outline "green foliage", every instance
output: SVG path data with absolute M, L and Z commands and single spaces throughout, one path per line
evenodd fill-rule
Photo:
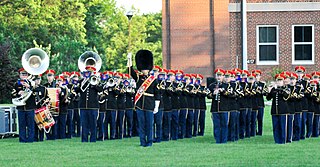
M 139 138 L 137 137 L 118 140 L 109 140 L 92 143 L 82 143 L 80 138 L 67 139 L 26 144 L 19 143 L 18 138 L 12 139 L 0 139 L 0 143 L 2 152 L 0 155 L 0 166 L 43 166 L 44 162 L 48 166 L 140 166 L 224 166 L 239 166 L 243 167 L 254 166 L 319 166 L 320 160 L 317 155 L 320 151 L 319 146 L 320 138 L 310 138 L 284 145 L 274 144 L 270 111 L 270 105 L 265 108 L 264 123 L 264 132 L 262 136 L 246 138 L 237 142 L 230 142 L 226 144 L 215 144 L 212 126 L 211 114 L 207 111 L 206 120 L 205 136 L 168 142 L 155 143 L 152 147 L 146 148 L 139 146 Z
M 20 0 L 16 1 L 4 0 L 0 2 L 0 45 L 6 42 L 10 45 L 7 56 L 10 60 L 12 66 L 15 70 L 21 67 L 21 56 L 28 48 L 39 47 L 45 50 L 50 57 L 50 64 L 49 68 L 53 69 L 60 73 L 64 71 L 78 71 L 77 60 L 82 53 L 88 50 L 96 51 L 101 56 L 103 63 L 101 71 L 108 70 L 126 72 L 126 55 L 130 52 L 134 54 L 140 49 L 150 49 L 154 54 L 155 64 L 162 65 L 162 28 L 161 30 L 162 17 L 161 13 L 142 15 L 133 7 L 134 15 L 130 23 L 130 36 L 129 33 L 129 21 L 125 14 L 127 12 L 122 8 L 116 7 L 115 0 L 66 0 L 62 1 L 46 0 Z M 10 98 L 8 95 L 3 98 Z M 131 44 L 129 52 L 129 43 Z M 6 90 L 7 93 L 12 90 Z M 7 68 L 6 66 L 1 68 Z
M 279 74 L 283 72 L 284 70 L 278 67 L 274 67 L 271 72 L 272 79 L 273 78 L 274 78 L 276 74 Z

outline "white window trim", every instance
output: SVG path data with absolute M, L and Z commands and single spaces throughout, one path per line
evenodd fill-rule
M 295 65 L 314 65 L 315 63 L 314 46 L 315 46 L 314 43 L 314 24 L 298 24 L 296 25 L 292 25 L 292 64 Z M 294 42 L 294 27 L 296 27 L 297 26 L 311 26 L 312 28 L 312 42 Z M 295 44 L 312 44 L 312 58 L 311 62 L 310 60 L 304 60 L 306 61 L 300 60 L 295 60 L 295 50 L 294 48 Z
M 256 28 L 256 64 L 259 65 L 279 65 L 279 26 L 277 25 L 257 25 Z M 262 27 L 276 27 L 276 31 L 277 35 L 276 38 L 277 42 L 275 43 L 266 43 L 262 45 L 276 45 L 277 52 L 276 53 L 276 61 L 260 61 L 259 58 L 259 28 Z

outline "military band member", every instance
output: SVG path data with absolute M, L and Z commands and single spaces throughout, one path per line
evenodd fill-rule
M 48 93 L 45 87 L 41 85 L 41 76 L 42 76 L 41 74 L 39 75 L 34 76 L 35 87 L 34 92 L 35 92 L 35 96 L 36 104 L 37 108 L 40 108 L 46 105 L 48 105 L 49 101 Z M 44 137 L 44 129 L 39 129 L 37 125 L 35 125 L 35 132 L 34 141 L 43 141 Z
M 266 96 L 268 92 L 268 89 L 265 82 L 261 81 L 261 76 L 262 72 L 259 70 L 253 70 L 252 73 L 256 74 L 257 92 L 256 96 L 257 96 L 258 111 L 257 118 L 257 129 L 256 134 L 260 136 L 262 136 L 263 132 L 263 125 L 264 107 L 265 107 L 264 100 L 263 96 Z
M 163 119 L 162 124 L 163 130 L 162 141 L 169 141 L 170 139 L 171 124 L 172 110 L 172 105 L 173 87 L 173 82 L 171 82 L 169 72 L 171 70 L 165 70 L 166 74 L 166 83 L 165 90 L 163 94 L 163 103 L 165 104 L 164 107 Z
M 186 137 L 186 127 L 188 108 L 188 103 L 187 98 L 188 94 L 188 90 L 186 87 L 187 83 L 186 82 L 189 78 L 190 80 L 190 75 L 188 74 L 184 74 L 183 71 L 179 71 L 181 72 L 176 74 L 176 78 L 184 78 L 179 82 L 183 85 L 177 88 L 182 89 L 181 92 L 180 101 L 180 105 L 179 122 L 179 139 L 182 139 Z
M 239 122 L 239 135 L 240 139 L 244 139 L 244 137 L 250 137 L 250 127 L 251 111 L 252 103 L 249 86 L 247 82 L 247 75 L 249 75 L 249 72 L 246 70 L 242 70 L 240 84 L 242 90 L 243 88 L 243 92 L 244 96 L 240 97 L 239 100 L 240 109 Z
M 104 91 L 100 92 L 99 93 L 99 114 L 97 122 L 97 141 L 102 141 L 106 139 L 105 133 L 106 135 L 105 129 L 106 131 L 105 122 L 106 112 L 107 108 L 108 94 L 106 84 L 107 81 L 109 76 L 108 76 L 107 72 L 104 72 L 100 74 L 102 90 Z
M 317 80 L 315 80 L 317 86 L 316 87 L 317 91 L 316 96 L 314 99 L 315 110 L 313 122 L 313 126 L 312 137 L 319 137 L 319 132 L 320 128 L 319 130 L 320 114 L 320 90 L 319 81 Z M 319 73 L 318 71 L 317 73 Z
M 272 100 L 272 105 L 271 110 L 273 129 L 273 134 L 275 142 L 275 143 L 280 144 L 285 144 L 286 142 L 286 116 L 288 112 L 288 106 L 286 101 L 289 97 L 291 93 L 287 91 L 285 86 L 284 83 L 285 76 L 282 74 L 278 74 L 275 76 L 276 82 L 272 87 L 268 87 L 269 91 L 270 91 L 267 96 L 267 100 Z
M 79 81 L 80 84 L 76 91 L 80 93 L 80 100 L 79 104 L 80 112 L 80 117 L 82 126 L 82 137 L 81 141 L 84 142 L 88 142 L 88 137 L 90 133 L 90 142 L 96 142 L 97 125 L 97 121 L 99 106 L 98 92 L 102 92 L 102 86 L 98 84 L 94 85 L 90 83 L 90 76 L 95 75 L 94 72 L 96 71 L 95 67 L 91 66 L 87 66 L 85 70 L 88 70 L 83 72 L 84 78 Z M 92 52 L 88 52 L 88 54 L 93 54 Z
M 234 73 L 234 77 L 231 78 L 231 85 L 236 85 L 233 87 L 236 87 L 236 99 L 235 108 L 237 109 L 236 112 L 236 116 L 235 121 L 236 119 L 235 130 L 235 141 L 237 141 L 239 140 L 240 124 L 240 108 L 239 99 L 243 97 L 244 95 L 243 89 L 240 84 L 242 70 L 241 70 L 237 68 L 233 69 Z
M 157 88 L 160 98 L 160 102 L 158 112 L 154 114 L 154 138 L 153 142 L 156 143 L 160 143 L 162 139 L 162 126 L 163 116 L 164 106 L 163 95 L 165 91 L 165 82 L 166 74 L 165 70 L 161 68 L 158 66 L 154 66 L 153 71 L 155 77 L 157 77 L 158 83 Z
M 66 127 L 66 138 L 71 139 L 72 135 L 73 121 L 74 105 L 73 101 L 76 94 L 74 90 L 74 84 L 71 83 L 71 78 L 70 80 L 71 73 L 69 72 L 63 72 L 62 74 L 64 77 L 65 86 L 68 90 L 69 93 L 68 94 L 67 101 L 68 99 L 67 110 Z
M 225 73 L 224 77 L 225 83 L 229 84 L 229 86 L 227 90 L 229 93 L 233 93 L 228 97 L 229 110 L 229 114 L 228 133 L 228 141 L 232 141 L 232 142 L 236 141 L 236 134 L 237 112 L 238 108 L 237 103 L 237 96 L 236 92 L 237 86 L 236 82 L 234 82 L 234 78 L 235 74 L 233 71 L 229 70 L 228 69 Z
M 55 79 L 55 74 L 56 74 L 55 70 L 51 69 L 50 69 L 46 71 L 46 75 L 47 79 L 48 82 L 43 85 L 47 88 L 56 88 L 58 87 L 56 82 Z M 46 133 L 46 136 L 47 140 L 55 140 L 58 136 L 57 128 L 58 124 L 57 126 L 58 121 L 58 117 L 57 113 L 52 113 L 53 118 L 55 122 L 56 123 L 52 126 L 50 131 L 48 132 L 50 133 Z
M 313 124 L 314 114 L 316 109 L 315 102 L 314 102 L 317 96 L 317 86 L 316 82 L 318 81 L 314 80 L 319 77 L 317 73 L 318 72 L 314 72 L 311 74 L 312 78 L 310 81 L 309 87 L 307 87 L 306 92 L 307 92 L 306 95 L 308 102 L 308 110 L 306 120 L 306 138 L 310 138 L 312 135 L 313 128 Z
M 176 76 L 175 71 L 171 70 L 170 69 L 168 73 L 169 77 L 169 78 L 172 84 L 172 86 L 169 91 L 172 91 L 172 98 L 171 96 L 172 103 L 172 107 L 171 124 L 171 130 L 170 134 L 171 140 L 176 140 L 178 139 L 179 129 L 179 113 L 180 105 L 179 98 L 181 93 L 182 92 L 176 89 L 177 87 Z
M 186 131 L 186 138 L 192 138 L 193 127 L 194 123 L 194 108 L 195 110 L 194 101 L 194 95 L 195 97 L 194 90 L 195 92 L 194 79 L 193 81 L 194 76 L 192 74 L 188 74 L 189 78 L 186 78 L 186 83 L 185 90 L 187 93 L 187 98 L 188 110 L 187 114 Z
M 226 143 L 228 138 L 228 113 L 229 109 L 228 96 L 229 92 L 228 91 L 230 88 L 230 84 L 225 82 L 224 77 L 225 71 L 219 68 L 214 71 L 216 80 L 216 82 L 212 83 L 209 87 L 210 91 L 212 92 L 208 98 L 212 98 L 211 111 L 212 115 L 212 119 L 214 127 L 213 126 L 214 132 L 214 137 L 216 141 L 216 143 Z
M 194 113 L 193 130 L 193 134 L 192 134 L 195 138 L 198 135 L 199 121 L 200 108 L 200 104 L 199 100 L 200 94 L 199 89 L 200 91 L 201 86 L 199 82 L 198 74 L 192 74 L 193 77 L 194 91 L 193 90 L 194 95 L 193 100 L 194 98 Z
M 36 109 L 35 96 L 33 95 L 33 91 L 34 87 L 31 85 L 31 81 L 28 80 L 28 73 L 22 68 L 21 67 L 18 71 L 19 75 L 19 79 L 17 83 L 15 83 L 14 88 L 12 92 L 12 98 L 19 98 L 26 97 L 30 95 L 25 102 L 25 105 L 21 106 L 17 106 L 18 114 L 19 134 L 19 142 L 23 142 L 24 143 L 29 142 L 33 142 L 34 138 L 34 131 L 35 127 L 34 118 L 35 115 L 34 110 Z
M 248 85 L 250 93 L 251 103 L 251 115 L 249 119 L 250 121 L 249 125 L 251 126 L 249 128 L 250 136 L 254 137 L 255 135 L 256 137 L 256 126 L 258 110 L 258 105 L 256 93 L 257 86 L 255 78 L 256 78 L 256 74 L 252 73 L 248 75 Z
M 80 137 L 81 125 L 80 120 L 79 102 L 80 98 L 80 94 L 76 92 L 73 93 L 75 93 L 73 101 L 73 105 L 74 109 L 73 111 L 73 115 L 72 126 L 73 124 L 72 131 L 72 136 L 75 137 Z M 72 72 L 70 78 L 71 78 L 71 82 L 74 86 L 74 91 L 79 86 L 78 82 L 79 80 L 80 74 L 81 73 L 73 71 L 75 72 Z
M 59 91 L 59 114 L 57 117 L 57 121 L 54 127 L 55 127 L 57 134 L 56 138 L 59 139 L 65 139 L 66 137 L 66 128 L 67 110 L 69 102 L 68 98 L 69 94 L 69 91 L 66 85 L 65 79 L 63 75 L 58 75 L 60 76 L 56 76 L 56 84 L 58 85 Z
M 150 75 L 150 71 L 152 70 L 153 66 L 153 55 L 151 51 L 147 50 L 139 50 L 136 54 L 135 58 L 136 62 L 137 69 L 143 73 L 143 76 L 138 76 L 138 74 L 133 70 L 131 56 L 128 56 L 128 61 L 129 73 L 136 82 L 137 84 L 137 93 L 135 97 L 135 106 L 137 114 L 139 127 L 140 145 L 145 147 L 152 146 L 153 141 L 152 126 L 153 128 L 154 113 L 158 112 L 160 102 L 160 98 L 159 94 L 157 90 L 157 81 L 154 76 Z
M 117 93 L 117 113 L 116 130 L 116 138 L 119 139 L 123 139 L 124 134 L 124 129 L 125 111 L 125 99 L 126 101 L 125 92 L 125 86 L 123 82 L 123 77 L 122 73 L 118 72 L 117 71 L 114 75 L 114 76 L 118 83 L 116 87 L 115 88 Z
M 126 121 L 125 131 L 126 135 L 125 136 L 129 138 L 133 137 L 132 136 L 133 126 L 133 116 L 134 102 L 135 90 L 136 86 L 135 82 L 131 77 L 129 74 L 125 74 L 123 78 L 129 82 L 128 85 L 125 86 L 126 92 L 125 94 L 126 100 L 125 117 Z

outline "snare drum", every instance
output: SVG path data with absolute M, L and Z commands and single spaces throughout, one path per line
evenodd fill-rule
M 43 129 L 44 129 L 45 132 L 48 133 L 51 127 L 55 124 L 55 122 L 48 108 L 48 107 L 45 106 L 35 110 L 35 118 L 34 118 L 37 125 L 40 130 Z M 47 130 L 48 128 L 49 130 Z

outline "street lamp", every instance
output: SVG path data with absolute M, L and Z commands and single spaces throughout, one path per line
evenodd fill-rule
M 128 24 L 128 51 L 130 54 L 131 45 L 130 30 L 131 20 L 133 16 L 133 11 L 129 10 L 131 11 L 128 11 L 126 15 L 128 19 L 129 23 Z

